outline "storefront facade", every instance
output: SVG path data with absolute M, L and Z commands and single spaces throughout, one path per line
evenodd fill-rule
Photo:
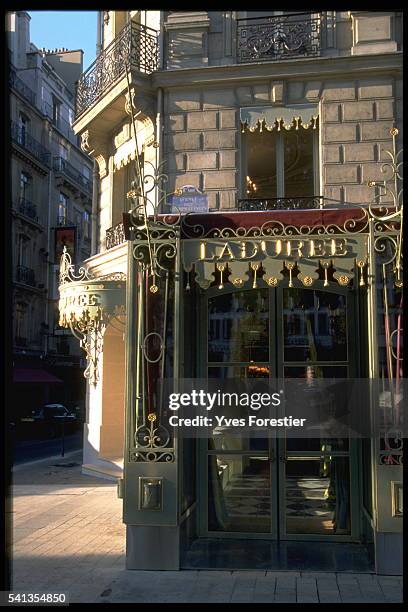
M 375 17 L 370 13 L 332 15 L 338 26 L 338 40 L 330 43 L 328 14 L 321 23 L 327 29 L 318 55 L 273 59 L 274 77 L 270 76 L 271 60 L 217 62 L 216 23 L 228 18 L 222 13 L 195 13 L 191 24 L 174 12 L 163 16 L 147 10 L 146 18 L 166 20 L 158 35 L 164 46 L 161 69 L 126 71 L 103 96 L 90 102 L 83 95 L 75 127 L 88 151 L 97 159 L 100 170 L 98 254 L 89 259 L 83 275 L 77 277 L 65 253 L 60 288 L 61 324 L 71 327 L 81 340 L 89 361 L 88 410 L 84 471 L 119 477 L 127 534 L 127 567 L 131 569 L 177 569 L 185 567 L 256 568 L 286 569 L 289 557 L 307 568 L 308 551 L 320 551 L 317 570 L 327 566 L 327 550 L 343 555 L 343 569 L 393 574 L 401 572 L 401 525 L 402 449 L 399 429 L 386 429 L 371 438 L 233 437 L 219 431 L 205 439 L 187 438 L 168 426 L 161 381 L 192 379 L 240 380 L 259 379 L 374 379 L 397 387 L 402 378 L 402 203 L 399 166 L 399 46 L 392 41 L 376 54 L 377 69 L 356 57 L 370 55 L 373 47 L 356 38 L 349 42 L 342 27 Z M 186 213 L 176 205 L 187 188 L 197 194 L 196 204 L 209 212 Z M 194 50 L 181 41 L 186 27 L 200 44 Z M 228 56 L 228 28 L 225 20 L 223 53 Z M 117 40 L 106 46 L 99 61 L 112 52 Z M 213 47 L 203 44 L 208 28 Z M 398 18 L 384 13 L 397 29 Z M 394 395 L 385 405 L 399 406 Z M 378 398 L 372 397 L 372 411 L 377 410 Z M 380 168 L 389 159 L 386 175 Z M 113 27 L 110 16 L 104 28 Z

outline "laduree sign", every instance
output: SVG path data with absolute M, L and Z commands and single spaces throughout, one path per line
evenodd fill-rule
M 223 279 L 229 273 L 229 281 L 238 287 L 251 280 L 256 287 L 257 277 L 252 274 L 263 270 L 262 276 L 265 282 L 271 286 L 276 286 L 284 277 L 284 267 L 289 274 L 289 286 L 293 286 L 296 268 L 297 277 L 305 286 L 309 286 L 319 279 L 319 268 L 323 270 L 325 287 L 329 284 L 328 269 L 333 266 L 333 278 L 346 287 L 354 276 L 356 265 L 361 271 L 366 265 L 368 256 L 366 235 L 334 235 L 322 237 L 318 236 L 242 238 L 238 236 L 225 239 L 214 238 L 206 239 L 190 239 L 182 242 L 182 262 L 186 273 L 195 270 L 195 279 L 202 288 L 207 288 L 214 279 L 214 265 L 221 274 L 220 289 L 223 285 Z M 359 283 L 363 286 L 364 280 L 362 276 Z
M 173 195 L 170 200 L 171 212 L 174 213 L 189 213 L 187 212 L 203 213 L 208 212 L 208 196 L 192 185 L 185 185 L 180 190 L 180 195 Z

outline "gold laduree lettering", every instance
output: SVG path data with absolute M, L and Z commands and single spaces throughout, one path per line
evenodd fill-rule
M 279 239 L 275 239 L 263 240 L 258 242 L 252 241 L 230 242 L 221 243 L 200 242 L 200 254 L 199 259 L 203 261 L 226 260 L 253 260 L 258 253 L 264 256 L 274 258 L 279 257 L 291 259 L 322 257 L 346 256 L 347 252 L 347 240 L 343 238 L 330 238 L 326 239 L 314 238 L 306 239 L 289 239 L 285 240 Z
M 64 308 L 68 306 L 96 306 L 101 304 L 99 295 L 90 293 L 89 294 L 83 293 L 78 294 L 73 294 L 66 296 L 60 298 L 60 305 Z

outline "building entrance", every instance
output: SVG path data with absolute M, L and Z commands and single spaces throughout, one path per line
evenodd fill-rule
M 359 539 L 358 496 L 359 463 L 357 441 L 346 438 L 254 438 L 229 436 L 228 431 L 218 428 L 210 440 L 200 440 L 199 466 L 200 536 L 268 538 L 279 540 L 312 540 L 355 541 Z M 201 351 L 203 368 L 202 375 L 211 378 L 304 378 L 312 381 L 317 378 L 341 378 L 356 377 L 359 345 L 353 293 L 340 288 L 328 289 L 316 282 L 316 289 L 282 287 L 269 289 L 233 290 L 221 293 L 219 289 L 207 290 L 205 298 L 205 313 L 200 317 L 205 326 L 203 337 L 207 340 Z

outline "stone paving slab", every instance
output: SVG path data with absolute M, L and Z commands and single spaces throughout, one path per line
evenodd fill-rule
M 62 469 L 50 467 L 46 460 L 31 466 L 19 466 L 14 475 L 12 517 L 14 534 L 13 551 L 13 589 L 20 590 L 68 591 L 71 603 L 222 603 L 226 602 L 255 603 L 394 603 L 402 601 L 402 577 L 355 573 L 307 572 L 207 570 L 159 571 L 134 571 L 125 569 L 125 527 L 122 522 L 122 501 L 116 497 L 116 483 L 80 475 L 80 455 L 76 459 L 77 467 Z

